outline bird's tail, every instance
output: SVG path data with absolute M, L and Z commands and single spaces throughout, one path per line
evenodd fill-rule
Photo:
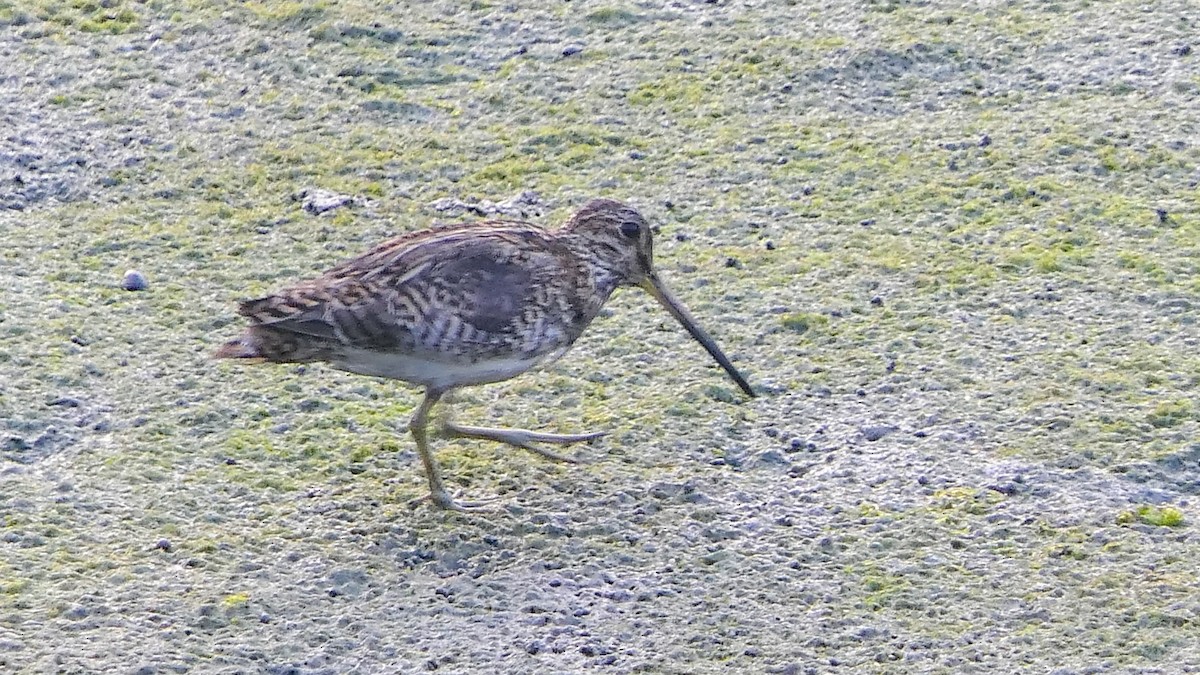
M 244 334 L 223 344 L 212 356 L 216 359 L 263 359 L 264 357 L 259 350 L 257 342 L 249 332 Z

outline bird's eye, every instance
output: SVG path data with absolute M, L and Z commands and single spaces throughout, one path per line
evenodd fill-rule
M 637 222 L 627 221 L 620 224 L 620 229 L 621 233 L 628 238 L 633 239 L 637 238 L 641 232 L 641 227 Z

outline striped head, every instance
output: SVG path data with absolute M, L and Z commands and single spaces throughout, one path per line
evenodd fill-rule
M 755 395 L 749 384 L 710 337 L 669 290 L 659 277 L 653 267 L 653 247 L 650 226 L 637 210 L 623 203 L 609 199 L 593 199 L 585 204 L 563 227 L 563 237 L 590 266 L 604 271 L 615 285 L 629 285 L 641 287 L 657 300 L 721 366 L 748 396 Z
M 615 200 L 602 198 L 590 200 L 573 215 L 563 229 L 567 239 L 578 245 L 574 247 L 578 254 L 592 265 L 606 271 L 617 285 L 640 285 L 652 271 L 653 257 L 653 242 L 649 224 L 635 208 Z

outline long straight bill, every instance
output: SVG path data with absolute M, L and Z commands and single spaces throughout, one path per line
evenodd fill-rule
M 755 394 L 750 385 L 706 332 L 698 326 L 695 320 L 679 301 L 669 291 L 655 273 L 650 272 L 639 285 L 653 296 L 689 333 L 709 353 L 748 396 L 754 398 Z

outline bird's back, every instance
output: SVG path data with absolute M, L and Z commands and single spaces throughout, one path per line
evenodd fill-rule
M 430 385 L 455 385 L 504 379 L 564 352 L 598 312 L 593 281 L 585 264 L 550 233 L 528 223 L 493 221 L 476 224 L 445 227 L 408 234 L 381 244 L 361 256 L 338 265 L 319 277 L 296 285 L 274 295 L 241 303 L 239 312 L 252 322 L 247 334 L 225 346 L 218 356 L 260 357 L 273 362 L 327 361 L 346 370 Z

